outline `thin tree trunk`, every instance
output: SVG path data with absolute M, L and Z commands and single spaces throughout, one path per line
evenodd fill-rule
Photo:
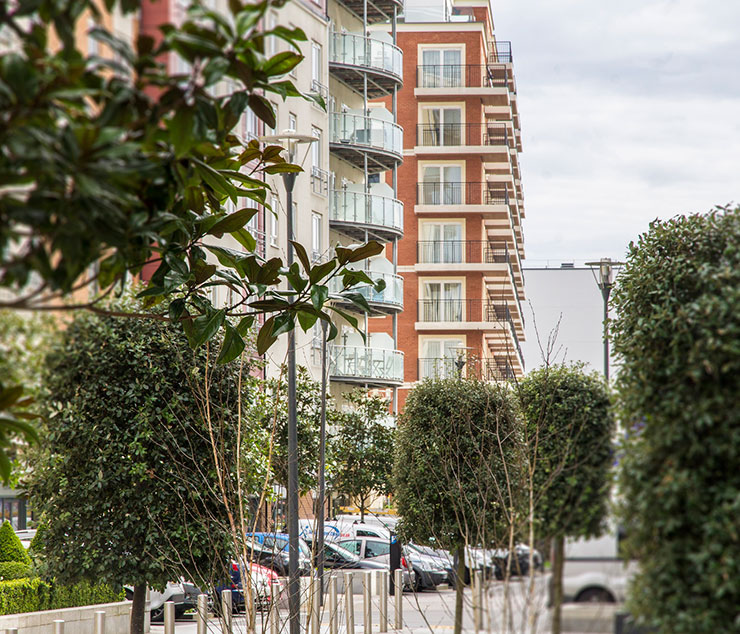
M 364 523 L 365 511 L 365 500 L 363 499 L 361 500 L 360 501 L 360 507 L 361 523 Z
M 463 545 L 457 545 L 457 567 L 455 583 L 456 593 L 455 609 L 454 634 L 461 634 L 463 622 L 463 599 L 465 572 L 465 551 Z
M 134 586 L 130 622 L 130 634 L 144 634 L 145 609 L 146 595 L 146 584 L 139 584 Z
M 564 544 L 564 537 L 558 536 L 553 539 L 552 584 L 552 600 L 553 604 L 552 619 L 552 634 L 561 634 L 561 614 L 563 591 L 563 586 L 562 582 L 563 576 Z

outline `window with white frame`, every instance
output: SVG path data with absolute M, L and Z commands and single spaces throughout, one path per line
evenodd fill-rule
M 322 131 L 318 127 L 312 126 L 311 132 L 313 137 L 317 139 L 315 142 L 311 143 L 312 162 L 312 166 L 319 169 L 322 169 Z
M 463 48 L 424 48 L 422 52 L 421 87 L 433 88 L 438 87 L 461 87 L 465 85 L 463 79 Z
M 436 205 L 441 204 L 465 204 L 464 187 L 462 180 L 462 166 L 457 164 L 452 165 L 428 165 L 423 168 L 420 196 L 420 204 Z
M 422 122 L 420 128 L 419 146 L 456 146 L 468 143 L 463 134 L 464 127 L 462 123 L 462 107 L 433 106 L 422 108 Z
M 419 360 L 419 378 L 452 378 L 458 376 L 456 361 L 464 354 L 465 339 L 460 337 L 458 338 L 425 338 L 421 345 L 422 354 Z
M 423 281 L 423 296 L 421 300 L 420 320 L 426 322 L 458 322 L 463 320 L 464 314 L 463 286 L 461 281 L 448 280 Z
M 312 80 L 321 83 L 323 78 L 322 67 L 322 46 L 313 40 L 311 43 L 312 55 L 311 61 L 312 65 Z
M 273 246 L 278 246 L 279 232 L 279 202 L 278 197 L 273 195 L 270 199 L 270 204 L 271 208 L 270 212 L 270 229 L 269 233 L 270 237 L 270 244 Z
M 312 257 L 314 261 L 318 260 L 320 258 L 322 250 L 322 217 L 320 214 L 313 212 L 311 217 L 312 239 Z
M 297 118 L 295 114 L 293 113 L 289 113 L 288 121 L 289 123 L 288 128 L 293 131 L 297 130 Z
M 272 57 L 277 53 L 278 43 L 278 38 L 275 36 L 267 36 L 265 43 L 265 52 L 268 57 Z M 277 26 L 277 14 L 273 11 L 269 11 L 266 20 L 266 30 L 271 31 Z
M 421 227 L 421 233 L 422 239 L 419 246 L 419 258 L 421 263 L 463 263 L 465 255 L 465 244 L 462 239 L 463 231 L 463 222 L 446 221 L 444 222 L 422 222 Z

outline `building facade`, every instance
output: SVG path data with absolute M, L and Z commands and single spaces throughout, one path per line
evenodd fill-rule
M 397 264 L 404 283 L 404 309 L 395 326 L 386 318 L 371 319 L 373 332 L 397 332 L 397 341 L 406 358 L 401 403 L 408 388 L 425 377 L 475 376 L 488 380 L 507 380 L 525 372 L 520 342 L 524 337 L 522 258 L 524 254 L 522 224 L 524 213 L 519 156 L 522 148 L 519 117 L 510 43 L 496 40 L 489 0 L 461 0 L 431 3 L 408 0 L 404 18 L 397 24 L 397 41 L 404 54 L 405 85 L 396 98 L 400 123 L 404 129 L 404 162 L 398 173 L 398 195 L 404 206 L 404 237 L 398 245 Z

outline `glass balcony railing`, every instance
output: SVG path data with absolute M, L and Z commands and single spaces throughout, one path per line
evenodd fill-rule
M 363 295 L 371 306 L 374 305 L 382 307 L 385 306 L 398 309 L 402 309 L 403 305 L 403 277 L 396 274 L 375 272 L 371 270 L 366 273 L 374 280 L 383 279 L 387 285 L 383 291 L 377 291 L 372 287 L 366 285 L 362 286 L 353 287 L 351 292 L 357 292 Z M 331 282 L 329 288 L 332 293 L 338 293 L 342 291 L 343 286 L 340 278 L 334 278 Z
M 403 383 L 403 352 L 396 350 L 355 346 L 331 345 L 328 350 L 329 356 L 329 370 L 330 376 L 336 379 L 343 379 L 360 382 L 388 384 Z
M 403 147 L 403 131 L 400 126 L 392 122 L 372 117 L 348 113 L 330 113 L 330 143 L 338 143 L 353 146 L 362 146 L 366 148 L 371 148 L 401 156 Z
M 339 33 L 335 32 L 330 35 L 330 63 L 357 66 L 394 75 L 400 79 L 402 76 L 403 54 L 400 48 L 390 43 L 352 33 Z
M 330 220 L 338 222 L 372 226 L 387 229 L 397 233 L 403 233 L 403 219 L 404 207 L 402 202 L 391 197 L 346 190 L 333 190 L 331 196 Z

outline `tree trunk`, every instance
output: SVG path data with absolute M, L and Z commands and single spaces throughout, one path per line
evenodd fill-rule
M 130 622 L 130 634 L 144 634 L 146 591 L 146 584 L 139 584 L 134 586 Z
M 561 634 L 561 613 L 563 593 L 563 574 L 564 552 L 564 537 L 558 536 L 553 539 L 552 583 L 552 601 L 553 605 L 552 618 L 552 634 Z
M 463 622 L 463 599 L 465 572 L 465 551 L 463 545 L 457 545 L 457 567 L 455 583 L 456 594 L 455 609 L 454 634 L 461 634 Z
M 365 511 L 365 499 L 363 498 L 359 500 L 360 511 L 361 519 L 360 518 L 361 523 L 364 523 Z

